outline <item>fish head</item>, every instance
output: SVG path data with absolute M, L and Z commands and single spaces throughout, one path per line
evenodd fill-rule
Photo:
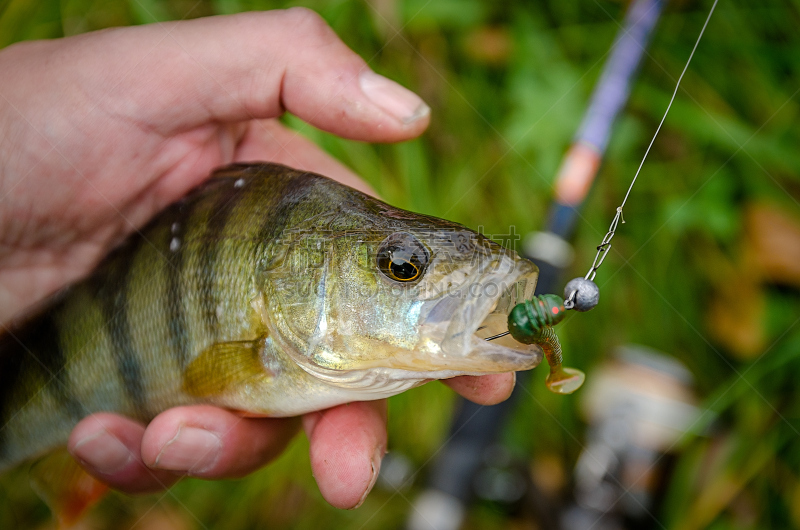
M 446 378 L 466 374 L 475 375 L 532 369 L 541 361 L 542 353 L 537 345 L 524 345 L 507 336 L 490 342 L 483 339 L 506 331 L 509 311 L 517 304 L 532 297 L 539 271 L 534 264 L 516 253 L 459 224 L 398 209 L 336 183 L 325 201 L 319 198 L 306 208 L 318 214 L 289 225 L 282 233 L 270 267 L 263 268 L 264 317 L 276 342 L 308 373 L 342 386 L 385 386 L 394 383 Z M 319 203 L 331 204 L 329 208 L 320 207 Z

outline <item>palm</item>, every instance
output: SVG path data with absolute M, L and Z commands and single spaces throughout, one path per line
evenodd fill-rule
M 0 186 L 3 208 L 0 217 L 0 321 L 4 323 L 59 288 L 86 274 L 116 242 L 141 226 L 156 213 L 207 177 L 213 168 L 234 160 L 272 160 L 319 172 L 329 171 L 347 183 L 364 186 L 357 178 L 320 153 L 316 147 L 288 134 L 274 122 L 254 120 L 277 117 L 290 97 L 280 92 L 288 78 L 285 65 L 262 65 L 262 56 L 239 57 L 246 65 L 232 63 L 194 43 L 210 25 L 222 26 L 222 30 L 233 34 L 252 24 L 251 17 L 237 17 L 188 23 L 164 39 L 164 29 L 153 26 L 119 29 L 57 42 L 35 42 L 15 46 L 0 54 L 0 69 L 17 81 L 5 88 L 0 100 L 1 134 L 7 140 L 0 148 L 4 164 Z M 262 91 L 254 93 L 243 86 L 241 68 L 254 62 L 264 70 Z M 397 139 L 422 131 L 425 123 L 403 128 L 396 123 L 371 137 Z M 297 114 L 311 114 L 322 127 L 330 118 L 318 110 L 344 95 L 340 87 L 330 93 L 330 102 L 316 103 L 309 112 L 299 108 Z M 165 43 L 163 54 L 174 62 L 168 69 L 141 41 L 157 37 Z M 90 60 L 66 63 L 60 57 L 84 53 L 91 48 Z M 318 25 L 316 17 L 295 17 L 297 25 Z M 362 62 L 348 50 L 349 69 L 364 67 Z M 328 28 L 318 39 L 331 40 L 346 50 Z M 57 101 L 53 101 L 53 86 L 69 87 Z M 365 132 L 347 125 L 342 133 L 365 137 Z M 198 64 L 208 54 L 210 65 Z M 298 97 L 309 90 L 298 87 Z M 42 100 L 54 107 L 42 107 Z

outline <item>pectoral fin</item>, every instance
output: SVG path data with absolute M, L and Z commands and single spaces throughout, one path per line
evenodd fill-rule
M 69 454 L 65 448 L 55 451 L 34 463 L 30 471 L 32 487 L 48 506 L 57 519 L 61 529 L 67 529 L 75 525 L 85 512 L 89 508 L 102 498 L 108 490 L 108 486 L 87 474 Z
M 206 397 L 219 396 L 241 385 L 263 380 L 272 376 L 261 361 L 260 354 L 265 339 L 217 343 L 208 348 L 192 361 L 188 365 L 184 373 L 183 386 L 184 391 L 196 397 Z

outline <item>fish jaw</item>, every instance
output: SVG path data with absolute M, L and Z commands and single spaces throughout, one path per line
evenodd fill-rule
M 524 345 L 507 336 L 491 341 L 484 339 L 507 331 L 507 318 L 510 311 L 516 304 L 533 296 L 539 271 L 534 264 L 507 251 L 496 256 L 486 265 L 477 280 L 444 298 L 427 303 L 420 316 L 420 344 L 416 349 L 418 358 L 424 358 L 430 370 L 450 369 L 463 374 L 478 374 L 526 370 L 536 367 L 543 358 L 541 349 L 535 345 Z

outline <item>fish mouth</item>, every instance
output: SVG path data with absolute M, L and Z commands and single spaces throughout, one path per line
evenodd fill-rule
M 542 351 L 538 346 L 519 343 L 508 334 L 491 341 L 485 339 L 508 331 L 507 318 L 514 306 L 533 296 L 539 269 L 532 263 L 515 255 L 496 256 L 480 273 L 476 281 L 462 288 L 459 292 L 437 301 L 421 319 L 421 339 L 432 356 L 430 370 L 447 370 L 476 374 L 526 370 L 536 367 L 542 360 Z

